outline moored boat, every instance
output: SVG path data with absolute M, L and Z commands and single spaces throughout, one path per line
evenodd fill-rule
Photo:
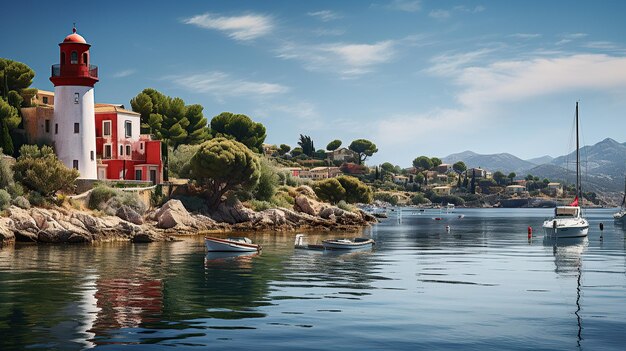
M 297 249 L 320 250 L 324 250 L 324 246 L 319 244 L 309 244 L 307 240 L 307 236 L 304 234 L 296 234 L 294 246 Z
M 579 122 L 578 109 L 578 101 L 576 104 L 576 113 L 575 117 L 576 121 L 576 193 L 573 202 L 566 206 L 557 206 L 555 210 L 554 217 L 544 222 L 542 226 L 547 236 L 554 238 L 570 238 L 585 237 L 588 235 L 589 225 L 588 221 L 583 217 L 581 208 L 579 205 L 579 198 L 582 200 L 580 164 L 580 154 L 578 126 Z
M 322 246 L 327 250 L 349 250 L 356 249 L 371 248 L 375 243 L 373 239 L 361 237 L 349 239 L 328 239 L 322 241 Z
M 625 179 L 625 183 L 624 196 L 619 211 L 613 214 L 613 218 L 617 221 L 619 221 L 626 222 L 626 177 Z
M 211 237 L 205 237 L 205 245 L 208 251 L 213 252 L 252 252 L 261 250 L 261 246 L 257 244 L 253 244 L 249 238 L 245 237 L 233 237 L 224 239 Z

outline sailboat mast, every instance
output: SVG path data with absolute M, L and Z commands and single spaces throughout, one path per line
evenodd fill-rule
M 582 198 L 580 196 L 580 166 L 579 143 L 579 115 L 578 102 L 576 102 L 576 195 L 582 202 Z

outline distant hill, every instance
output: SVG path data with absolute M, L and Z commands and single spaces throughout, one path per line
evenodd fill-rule
M 462 161 L 469 167 L 479 167 L 491 171 L 501 171 L 506 173 L 511 172 L 519 172 L 533 168 L 536 164 L 523 160 L 513 155 L 506 153 L 484 155 L 475 153 L 471 151 L 465 151 L 460 153 L 454 154 L 447 156 L 442 159 L 443 163 L 453 164 L 458 161 Z
M 470 150 L 442 158 L 443 163 L 453 163 L 461 160 L 469 167 L 481 167 L 493 172 L 498 170 L 504 173 L 513 172 L 517 173 L 518 177 L 528 174 L 552 180 L 561 180 L 570 183 L 575 182 L 574 170 L 575 152 L 549 160 L 550 156 L 541 157 L 525 161 L 513 155 L 507 153 L 487 155 L 476 154 Z M 623 191 L 624 183 L 624 177 L 626 173 L 626 143 L 620 143 L 612 139 L 608 138 L 594 145 L 581 147 L 581 166 L 583 173 L 583 187 L 588 190 L 616 192 Z
M 544 156 L 526 160 L 525 161 L 529 162 L 536 165 L 541 165 L 546 164 L 551 162 L 554 158 L 548 155 L 546 155 Z

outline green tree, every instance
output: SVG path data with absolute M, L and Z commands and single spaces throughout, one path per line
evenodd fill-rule
M 29 89 L 32 83 L 35 73 L 29 66 L 23 63 L 3 58 L 0 58 L 0 94 L 4 99 L 8 101 L 10 91 L 14 91 L 19 95 L 23 95 L 28 97 L 26 104 L 30 103 L 30 98 L 37 93 L 37 89 Z M 11 105 L 17 108 L 25 106 L 22 100 L 19 105 Z
M 336 178 L 344 189 L 345 191 L 345 201 L 348 203 L 371 203 L 373 199 L 373 193 L 371 188 L 357 178 L 349 176 L 340 176 Z
M 153 119 L 151 124 L 150 116 L 154 114 L 153 111 L 153 103 L 151 98 L 147 93 L 141 92 L 134 98 L 130 100 L 130 103 L 133 111 L 140 114 L 141 126 L 141 132 L 148 134 L 153 134 L 160 129 L 160 125 L 162 121 L 162 117 L 157 121 Z
M 459 161 L 453 164 L 453 170 L 459 174 L 459 175 L 466 171 L 467 169 L 467 168 L 464 162 L 460 161 Z
M 370 141 L 366 139 L 357 139 L 350 144 L 349 149 L 357 153 L 358 157 L 358 164 L 360 165 L 368 158 L 366 157 L 371 157 L 374 153 L 378 152 L 376 145 Z
M 390 173 L 395 174 L 396 169 L 394 165 L 388 162 L 385 162 L 379 167 L 383 170 L 388 173 Z
M 436 157 L 433 157 L 430 159 L 433 165 L 432 167 L 436 167 L 442 164 L 442 160 Z
M 168 168 L 169 176 L 177 178 L 188 178 L 190 170 L 190 163 L 191 159 L 199 149 L 199 145 L 181 145 L 175 150 L 170 150 L 168 154 L 169 154 L 169 166 Z
M 416 158 L 413 160 L 413 165 L 416 169 L 421 170 L 430 170 L 433 166 L 431 159 L 425 156 L 421 156 Z
M 341 140 L 337 140 L 339 139 L 331 141 L 331 142 L 327 145 L 326 150 L 331 151 L 337 150 L 341 145 L 342 144 Z
M 505 184 L 506 176 L 501 171 L 497 171 L 493 173 L 493 178 L 497 184 L 498 185 L 503 185 Z
M 310 136 L 300 134 L 300 138 L 298 142 L 298 144 L 301 148 L 302 149 L 302 153 L 312 158 L 315 151 L 314 144 Z
M 23 145 L 20 150 L 20 155 L 17 159 L 13 168 L 16 180 L 29 189 L 37 192 L 45 196 L 53 196 L 58 190 L 71 191 L 74 189 L 75 181 L 80 174 L 77 170 L 67 168 L 56 156 L 52 148 L 48 146 L 42 146 L 41 149 L 35 145 Z
M 510 179 L 510 183 L 513 183 L 514 178 L 516 177 L 516 173 L 514 172 L 512 172 L 508 174 L 508 178 Z
M 424 184 L 425 178 L 425 176 L 421 173 L 417 173 L 416 175 L 415 173 L 414 181 L 419 184 Z
M 233 139 L 245 145 L 251 150 L 260 154 L 263 150 L 262 145 L 266 137 L 266 129 L 263 124 L 252 121 L 248 116 L 241 114 L 235 114 L 228 112 L 224 112 L 214 117 L 210 122 L 212 133 L 215 137 L 223 137 Z
M 291 147 L 290 146 L 285 144 L 281 144 L 278 151 L 280 156 L 287 154 L 291 149 Z
M 242 189 L 252 189 L 260 179 L 260 162 L 258 157 L 243 144 L 234 140 L 218 137 L 203 143 L 191 159 L 190 168 L 191 177 L 207 190 L 207 201 L 209 208 L 214 209 L 218 207 L 224 194 L 231 190 Z
M 303 151 L 301 147 L 296 147 L 292 150 L 291 151 L 291 155 L 294 157 L 296 157 L 303 154 Z
M 187 136 L 183 143 L 186 144 L 199 144 L 209 139 L 210 139 L 210 131 L 207 120 L 203 114 L 203 106 L 196 104 L 192 105 L 186 106 L 185 117 L 189 123 L 186 128 Z
M 0 119 L 0 148 L 8 155 L 13 155 L 14 153 L 14 147 L 11 135 L 10 135 L 6 120 L 4 119 Z
M 258 182 L 252 191 L 252 193 L 255 199 L 263 201 L 270 201 L 276 192 L 276 190 L 279 185 L 279 177 L 274 167 L 264 158 L 260 158 L 260 174 Z
M 341 184 L 336 178 L 329 178 L 314 182 L 312 187 L 316 195 L 322 200 L 330 203 L 335 204 L 344 199 L 345 201 L 346 191 Z

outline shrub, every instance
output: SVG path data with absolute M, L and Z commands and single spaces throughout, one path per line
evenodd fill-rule
M 346 191 L 341 184 L 336 178 L 323 179 L 325 180 L 316 181 L 313 186 L 313 189 L 315 193 L 321 200 L 335 204 L 341 200 L 345 199 Z
M 188 145 L 184 144 L 177 147 L 177 149 L 169 152 L 168 167 L 169 176 L 176 178 L 189 178 L 189 169 L 190 161 L 193 156 L 197 151 L 199 149 L 199 145 Z
M 425 204 L 429 202 L 429 200 L 425 198 L 423 194 L 420 194 L 422 193 L 414 195 L 411 199 L 411 201 L 414 205 Z
M 0 189 L 0 210 L 3 210 L 9 207 L 11 203 L 11 197 L 9 193 L 5 190 L 4 189 Z
M 13 185 L 14 183 L 13 171 L 12 171 L 8 162 L 3 158 L 5 157 L 0 157 L 0 188 L 5 189 L 6 189 Z M 0 155 L 2 155 L 2 150 L 0 147 Z
M 265 201 L 270 201 L 274 195 L 279 184 L 279 177 L 273 166 L 265 159 L 261 157 L 260 162 L 260 176 L 258 182 L 252 191 L 252 193 L 255 199 Z
M 340 176 L 336 178 L 345 190 L 345 201 L 348 203 L 371 203 L 373 199 L 372 191 L 371 191 L 370 187 L 358 179 L 354 177 L 348 176 Z
M 269 203 L 271 202 L 256 200 L 251 200 L 247 202 L 251 209 L 258 212 L 261 211 L 276 207 Z
M 80 175 L 77 170 L 67 168 L 56 156 L 52 148 L 48 146 L 42 146 L 41 149 L 35 145 L 23 145 L 20 149 L 20 154 L 13 168 L 15 173 L 15 179 L 28 188 L 38 192 L 45 196 L 50 196 L 60 190 L 71 191 L 74 189 L 76 178 Z
M 386 202 L 394 206 L 398 204 L 398 197 L 395 195 L 389 193 L 383 192 L 375 192 L 373 196 L 375 200 Z
M 356 209 L 354 205 L 351 205 L 346 202 L 347 201 L 342 200 L 337 203 L 337 207 L 343 210 L 347 211 L 352 212 Z
M 40 192 L 34 191 L 30 191 L 28 194 L 27 198 L 31 205 L 33 206 L 37 206 L 39 207 L 47 205 L 47 202 L 44 196 L 39 193 Z
M 21 196 L 17 196 L 12 200 L 12 204 L 23 209 L 29 209 L 31 206 L 29 202 L 25 197 Z
M 288 208 L 292 208 L 295 202 L 294 198 L 287 192 L 281 191 L 279 191 L 271 198 L 270 202 L 277 207 Z
M 434 203 L 440 204 L 444 204 L 450 203 L 456 205 L 461 205 L 465 204 L 465 200 L 462 198 L 458 196 L 452 195 L 441 195 L 443 196 L 433 195 L 430 200 Z
M 110 199 L 118 194 L 119 191 L 104 185 L 97 185 L 91 192 L 89 196 L 88 207 L 93 210 L 101 210 L 104 208 L 104 204 Z

